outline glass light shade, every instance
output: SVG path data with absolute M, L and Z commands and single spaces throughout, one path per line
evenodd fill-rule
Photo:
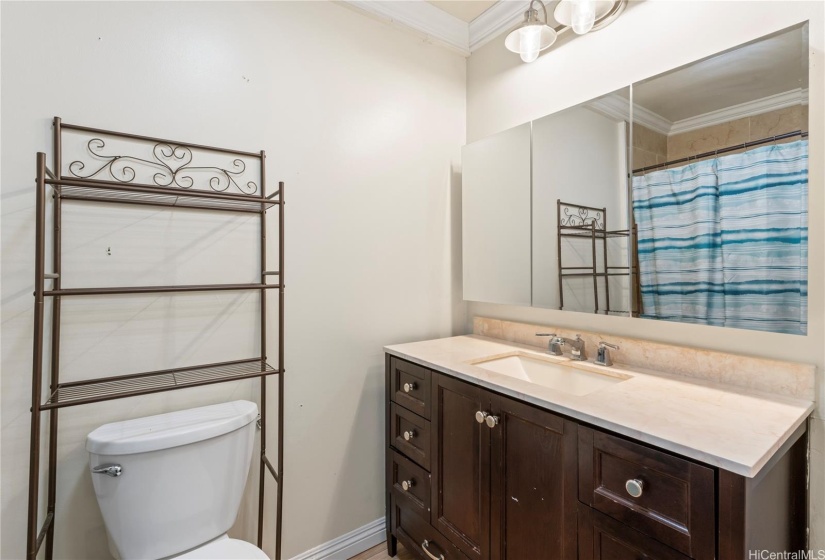
M 561 0 L 554 10 L 554 19 L 559 23 L 567 27 L 571 27 L 576 34 L 584 34 L 588 32 L 593 28 L 595 23 L 608 14 L 616 3 L 616 0 Z
M 595 0 L 573 0 L 571 19 L 571 26 L 574 32 L 579 35 L 585 34 L 591 30 L 595 22 Z
M 541 51 L 547 49 L 555 42 L 557 35 L 553 29 L 541 22 L 536 21 L 532 22 L 526 22 L 511 32 L 505 40 L 505 45 L 508 50 L 520 54 L 523 62 L 530 62 L 535 61 Z
M 521 48 L 522 48 L 520 55 L 523 61 L 528 63 L 536 60 L 539 54 L 541 46 L 541 25 L 531 25 L 519 28 Z

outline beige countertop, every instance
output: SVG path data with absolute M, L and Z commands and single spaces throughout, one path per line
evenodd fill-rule
M 548 355 L 530 346 L 474 335 L 469 335 L 384 347 L 387 353 L 532 404 L 714 466 L 753 478 L 815 408 L 813 401 L 746 391 L 741 388 L 618 364 L 608 368 Z M 515 352 L 530 355 L 549 361 L 562 362 L 577 369 L 630 377 L 624 381 L 607 386 L 589 394 L 578 396 L 484 369 L 471 363 L 486 358 Z

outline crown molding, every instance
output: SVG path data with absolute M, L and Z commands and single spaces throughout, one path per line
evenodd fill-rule
M 473 52 L 496 37 L 523 21 L 525 12 L 529 2 L 500 0 L 469 23 L 469 50 Z
M 801 89 L 797 89 L 729 107 L 673 122 L 668 134 L 679 134 L 738 119 L 757 115 L 789 107 L 808 103 L 808 88 Z
M 423 34 L 429 39 L 442 43 L 458 51 L 466 56 L 470 55 L 469 44 L 469 27 L 467 23 L 424 1 L 394 1 L 372 0 L 344 0 L 344 3 L 361 11 L 375 16 L 392 24 L 398 24 Z
M 373 17 L 408 28 L 424 35 L 428 39 L 442 44 L 467 56 L 502 33 L 521 22 L 528 4 L 528 0 L 500 0 L 476 18 L 469 24 L 424 1 L 358 0 L 343 0 L 343 3 Z

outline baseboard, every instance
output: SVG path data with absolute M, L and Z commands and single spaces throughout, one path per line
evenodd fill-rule
M 379 544 L 386 540 L 385 525 L 385 518 L 383 517 L 363 526 L 293 557 L 291 560 L 346 560 Z

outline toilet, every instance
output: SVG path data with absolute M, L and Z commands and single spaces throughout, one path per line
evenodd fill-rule
M 90 470 L 94 488 L 107 531 L 110 552 L 120 560 L 181 559 L 269 560 L 265 553 L 250 543 L 228 537 L 227 532 L 235 522 L 250 467 L 258 411 L 255 403 L 239 400 L 231 402 L 107 424 L 96 429 L 87 436 L 86 448 L 90 455 Z

